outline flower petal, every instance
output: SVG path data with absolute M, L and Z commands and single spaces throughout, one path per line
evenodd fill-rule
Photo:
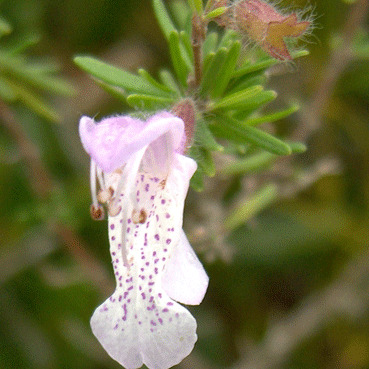
M 162 279 L 162 285 L 164 290 L 173 300 L 190 305 L 196 305 L 200 304 L 207 290 L 209 279 L 202 265 L 188 241 L 182 229 L 180 240 L 176 246 L 171 256 L 170 260 L 167 264 Z
M 139 368 L 143 363 L 151 369 L 167 369 L 177 364 L 191 352 L 197 339 L 196 330 L 196 321 L 186 309 L 172 300 L 162 287 L 162 273 L 181 237 L 182 217 L 182 210 L 178 211 L 178 207 L 182 208 L 188 185 L 188 181 L 177 188 L 176 194 L 170 191 L 176 179 L 184 178 L 190 174 L 188 167 L 193 167 L 193 160 L 187 158 L 183 160 L 175 158 L 188 169 L 178 174 L 180 165 L 175 166 L 167 183 L 147 173 L 138 173 L 134 184 L 128 193 L 121 194 L 118 205 L 125 204 L 119 216 L 109 218 L 109 230 L 110 248 L 117 285 L 116 290 L 112 296 L 96 309 L 91 319 L 91 325 L 93 332 L 110 356 L 128 369 Z M 124 247 L 127 255 L 125 264 L 122 251 Z M 112 173 L 112 177 L 116 183 L 116 174 Z
M 120 116 L 107 118 L 96 124 L 93 119 L 84 116 L 80 119 L 79 130 L 82 143 L 86 151 L 102 170 L 109 173 L 123 165 L 129 158 L 132 154 L 167 133 L 169 134 L 172 143 L 168 150 L 176 150 L 179 146 L 181 142 L 184 130 L 184 124 L 182 120 L 168 113 L 161 113 L 152 117 L 146 122 L 126 116 Z

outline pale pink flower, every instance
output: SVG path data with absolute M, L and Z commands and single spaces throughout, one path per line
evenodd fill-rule
M 80 135 L 84 148 L 91 157 L 91 184 L 93 208 L 102 209 L 100 203 L 106 203 L 108 211 L 110 251 L 116 280 L 116 291 L 96 309 L 91 319 L 91 326 L 94 334 L 111 357 L 127 369 L 139 368 L 144 364 L 151 369 L 165 369 L 176 365 L 191 352 L 197 339 L 196 330 L 196 321 L 186 308 L 176 302 L 195 305 L 202 301 L 208 285 L 208 278 L 200 262 L 191 247 L 182 229 L 184 203 L 190 179 L 197 167 L 194 160 L 182 154 L 186 140 L 183 121 L 169 113 L 165 112 L 152 116 L 147 122 L 127 116 L 120 116 L 107 118 L 98 123 L 86 116 L 81 118 L 79 128 Z M 98 192 L 96 181 L 100 188 Z

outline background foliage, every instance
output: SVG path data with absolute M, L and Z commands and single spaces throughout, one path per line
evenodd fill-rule
M 367 75 L 369 61 L 367 1 L 317 0 L 314 5 L 316 29 L 309 45 L 310 55 L 300 59 L 292 66 L 277 66 L 268 70 L 268 87 L 277 90 L 279 97 L 265 109 L 271 111 L 297 103 L 301 111 L 275 123 L 274 132 L 307 143 L 308 152 L 280 159 L 266 170 L 256 173 L 252 166 L 241 173 L 224 169 L 232 157 L 228 154 L 215 154 L 218 175 L 206 180 L 203 193 L 191 192 L 187 200 L 185 229 L 210 275 L 210 287 L 203 304 L 190 309 L 197 319 L 199 340 L 194 351 L 178 368 L 365 368 L 369 366 L 368 262 L 369 224 L 369 130 L 368 113 L 369 87 Z M 108 248 L 106 223 L 92 222 L 89 216 L 88 157 L 82 150 L 77 133 L 78 119 L 83 114 L 99 117 L 132 109 L 121 101 L 112 98 L 72 63 L 76 54 L 92 54 L 110 63 L 133 72 L 142 66 L 154 75 L 162 68 L 171 68 L 167 46 L 157 24 L 149 1 L 64 0 L 0 1 L 0 94 L 0 205 L 2 210 L 0 220 L 0 368 L 118 368 L 96 341 L 89 328 L 89 319 L 94 309 L 113 290 L 113 279 Z M 245 200 L 250 201 L 242 219 L 250 219 L 229 232 L 222 225 Z M 265 184 L 277 184 L 278 198 L 267 208 L 257 206 L 266 194 L 260 191 Z M 302 9 L 308 4 L 302 0 L 293 3 Z M 11 87 L 4 92 L 4 77 Z

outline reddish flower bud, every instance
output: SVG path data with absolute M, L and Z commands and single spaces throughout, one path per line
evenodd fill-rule
M 194 102 L 189 98 L 181 101 L 175 105 L 172 109 L 172 113 L 179 118 L 183 119 L 185 132 L 184 142 L 180 143 L 184 154 L 191 146 L 193 141 L 195 126 L 195 109 Z
M 234 26 L 238 31 L 247 33 L 248 36 L 274 58 L 282 60 L 290 60 L 291 56 L 285 42 L 285 38 L 295 38 L 300 36 L 307 30 L 310 25 L 310 21 L 305 21 L 299 22 L 296 13 L 285 16 L 280 13 L 272 6 L 260 0 L 242 0 L 234 5 L 233 15 L 234 19 Z

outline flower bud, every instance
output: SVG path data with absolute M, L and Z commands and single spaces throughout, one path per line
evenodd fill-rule
M 191 146 L 193 142 L 194 133 L 195 129 L 195 106 L 192 100 L 188 98 L 181 101 L 172 108 L 172 113 L 179 118 L 183 120 L 184 124 L 185 136 L 181 144 L 182 152 L 185 153 Z
M 235 29 L 241 33 L 246 33 L 251 40 L 259 44 L 260 47 L 274 58 L 282 60 L 288 60 L 292 59 L 285 42 L 285 38 L 295 38 L 300 36 L 310 27 L 310 21 L 305 21 L 299 22 L 296 13 L 288 15 L 284 15 L 280 13 L 272 6 L 261 0 L 242 0 L 234 4 L 233 9 L 233 24 Z

